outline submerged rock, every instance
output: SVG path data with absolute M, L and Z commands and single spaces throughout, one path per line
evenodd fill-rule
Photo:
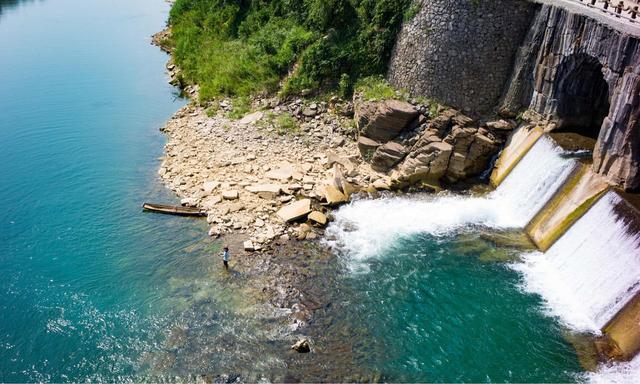
M 309 339 L 302 339 L 297 342 L 291 346 L 291 350 L 292 349 L 300 353 L 306 353 L 310 352 L 310 344 L 308 340 Z

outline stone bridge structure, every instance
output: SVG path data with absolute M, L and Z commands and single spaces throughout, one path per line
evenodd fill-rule
M 404 25 L 399 35 L 389 67 L 388 78 L 393 85 L 461 109 L 468 114 L 482 116 L 496 112 L 512 116 L 528 110 L 545 120 L 556 122 L 558 128 L 571 126 L 583 134 L 597 139 L 593 160 L 593 169 L 607 178 L 610 182 L 627 190 L 640 190 L 640 20 L 632 21 L 587 5 L 587 0 L 421 0 L 421 8 L 417 15 Z

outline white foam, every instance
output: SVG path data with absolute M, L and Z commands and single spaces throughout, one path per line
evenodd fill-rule
M 419 233 L 442 235 L 470 225 L 481 225 L 497 228 L 523 228 L 559 188 L 570 174 L 576 163 L 561 157 L 562 151 L 555 143 L 543 136 L 524 157 L 503 182 L 496 191 L 484 197 L 457 196 L 445 193 L 437 196 L 409 197 L 398 197 L 373 200 L 360 200 L 341 208 L 336 214 L 336 219 L 328 229 L 328 234 L 337 239 L 336 244 L 346 250 L 356 261 L 380 254 L 395 240 L 404 236 Z
M 636 383 L 640 382 L 640 355 L 639 355 L 629 362 L 612 364 L 601 366 L 598 372 L 594 372 L 586 374 L 586 379 L 589 383 L 596 384 L 619 384 Z
M 628 225 L 614 213 L 614 206 L 620 202 L 620 198 L 614 192 L 609 192 L 601 199 L 562 236 L 545 254 L 538 252 L 527 255 L 524 263 L 515 265 L 514 268 L 521 271 L 525 278 L 525 289 L 529 291 L 539 293 L 547 302 L 552 313 L 560 317 L 562 321 L 574 328 L 597 333 L 640 289 L 640 234 L 629 234 Z

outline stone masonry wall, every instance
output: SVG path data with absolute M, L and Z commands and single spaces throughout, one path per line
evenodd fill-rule
M 420 4 L 420 10 L 413 19 L 405 23 L 398 37 L 390 63 L 388 75 L 389 80 L 394 86 L 407 89 L 416 95 L 421 95 L 460 109 L 469 114 L 476 115 L 491 111 L 497 104 L 511 71 L 514 57 L 526 34 L 533 18 L 536 5 L 524 0 L 417 0 Z
M 571 77 L 577 72 L 576 63 L 589 59 L 601 68 L 601 77 L 608 85 L 609 112 L 602 125 L 594 153 L 594 171 L 606 176 L 609 181 L 628 190 L 640 190 L 640 39 L 620 32 L 587 16 L 569 12 L 561 7 L 544 5 L 537 13 L 529 33 L 516 59 L 512 78 L 507 86 L 500 110 L 514 113 L 527 108 L 550 120 L 560 119 L 559 106 L 567 101 L 576 103 L 580 100 L 571 100 L 570 88 L 591 82 L 591 79 L 575 79 Z

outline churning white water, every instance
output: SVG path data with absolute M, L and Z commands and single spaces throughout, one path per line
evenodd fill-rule
M 591 383 L 596 384 L 623 384 L 636 383 L 640 382 L 640 355 L 637 355 L 632 361 L 624 363 L 617 363 L 606 365 L 601 367 L 598 372 L 593 372 L 586 375 L 586 379 Z
M 446 194 L 418 197 L 398 197 L 373 200 L 361 200 L 341 208 L 336 214 L 336 219 L 328 229 L 328 234 L 337 239 L 337 245 L 349 252 L 353 259 L 363 259 L 379 253 L 400 237 L 418 233 L 428 233 L 438 235 L 443 235 L 470 225 L 481 225 L 496 228 L 523 228 L 544 205 L 565 181 L 577 163 L 562 157 L 562 149 L 547 137 L 542 137 L 524 157 L 503 182 L 497 190 L 484 197 L 475 197 Z
M 328 230 L 330 237 L 335 238 L 333 244 L 347 252 L 356 269 L 362 266 L 357 261 L 379 254 L 397 240 L 405 236 L 417 233 L 444 235 L 468 226 L 481 225 L 494 228 L 523 228 L 565 182 L 577 165 L 575 160 L 567 159 L 562 149 L 544 135 L 524 157 L 495 191 L 484 197 L 459 196 L 445 193 L 434 196 L 399 197 L 357 201 L 340 209 Z M 627 225 L 614 211 L 614 206 L 620 202 L 620 196 L 609 191 L 545 253 L 535 252 L 522 256 L 525 261 L 512 265 L 524 275 L 523 289 L 540 294 L 545 299 L 549 311 L 570 327 L 597 333 L 640 289 L 640 234 L 630 234 Z M 597 383 L 624 383 L 640 380 L 640 356 L 631 362 L 605 366 L 598 372 L 587 374 L 585 379 Z
M 597 333 L 640 289 L 640 234 L 629 232 L 627 223 L 615 213 L 614 209 L 616 205 L 621 203 L 621 198 L 613 192 L 608 192 L 553 245 L 546 253 L 535 252 L 525 256 L 525 263 L 513 266 L 525 275 L 525 288 L 529 291 L 538 293 L 546 300 L 551 311 L 571 327 Z

